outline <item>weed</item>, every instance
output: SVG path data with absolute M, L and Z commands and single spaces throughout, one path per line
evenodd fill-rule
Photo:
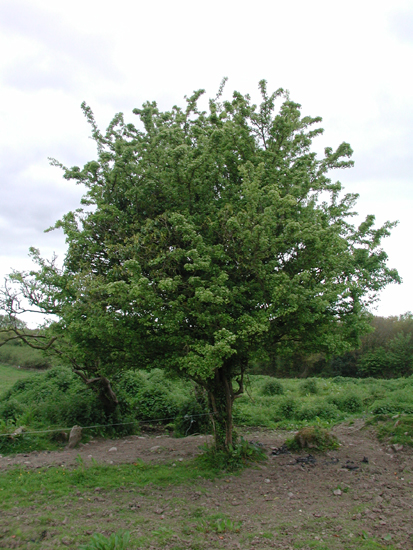
M 85 546 L 81 546 L 79 550 L 126 550 L 128 546 L 130 538 L 129 532 L 117 532 L 119 533 L 114 533 L 108 537 L 98 533 L 92 536 L 91 541 Z
M 230 472 L 236 471 L 252 463 L 266 460 L 265 452 L 258 446 L 245 440 L 241 437 L 240 442 L 229 446 L 227 450 L 218 450 L 214 447 L 209 447 L 206 445 L 203 447 L 204 453 L 195 459 L 207 467 Z

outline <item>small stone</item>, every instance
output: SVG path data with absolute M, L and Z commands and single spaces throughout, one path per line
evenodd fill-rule
M 160 450 L 160 446 L 158 445 L 156 446 L 154 446 L 150 448 L 150 452 L 154 452 L 158 450 L 159 448 Z
M 176 464 L 174 463 L 173 462 L 172 467 L 176 467 Z
M 96 487 L 94 491 L 95 493 L 99 493 L 101 491 L 101 487 Z
M 178 461 L 182 462 L 183 460 L 183 458 L 179 458 Z
M 290 498 L 293 498 L 294 496 L 295 495 L 291 492 L 288 492 L 287 496 Z
M 117 450 L 117 448 L 116 447 L 112 447 L 107 451 L 110 452 L 116 452 Z
M 333 491 L 333 494 L 336 496 L 340 496 L 342 495 L 342 491 L 339 489 L 337 489 Z
M 403 445 L 399 444 L 393 444 L 392 447 L 396 453 L 397 452 L 404 450 L 403 449 Z
M 264 482 L 266 483 L 270 483 L 270 479 L 265 479 Z
M 73 426 L 73 427 L 70 432 L 69 438 L 69 442 L 66 448 L 68 449 L 72 449 L 80 442 L 82 435 L 82 428 L 78 426 Z
M 91 459 L 92 457 L 92 455 L 88 455 L 88 458 Z

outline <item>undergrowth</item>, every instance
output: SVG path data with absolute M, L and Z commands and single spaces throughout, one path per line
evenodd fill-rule
M 241 437 L 239 442 L 229 446 L 228 450 L 219 450 L 212 446 L 205 445 L 202 447 L 204 452 L 195 460 L 206 467 L 221 471 L 234 472 L 254 463 L 265 461 L 267 458 L 263 449 L 257 445 L 249 442 Z

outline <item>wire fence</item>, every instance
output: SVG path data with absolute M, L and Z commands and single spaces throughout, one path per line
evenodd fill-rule
M 79 426 L 82 430 L 91 429 L 103 428 L 117 426 L 136 425 L 158 423 L 175 420 L 180 416 L 143 420 L 137 420 L 129 422 L 119 423 L 103 424 L 88 426 Z M 30 435 L 70 431 L 73 427 L 71 427 L 61 427 L 48 430 L 26 431 L 4 433 L 0 434 L 0 437 L 16 437 L 20 435 Z M 190 420 L 190 425 L 186 433 L 188 432 L 196 417 L 209 416 L 214 415 L 214 412 L 202 413 L 191 415 L 186 414 L 181 418 Z

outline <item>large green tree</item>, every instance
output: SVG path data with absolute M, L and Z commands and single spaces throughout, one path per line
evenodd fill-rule
M 321 134 L 320 118 L 301 117 L 300 107 L 281 89 L 269 96 L 265 81 L 260 81 L 262 103 L 256 107 L 248 97 L 235 92 L 230 101 L 222 101 L 222 88 L 205 112 L 197 108 L 202 90 L 187 99 L 186 109 L 176 107 L 162 113 L 154 102 L 133 111 L 141 121 L 137 126 L 125 123 L 122 114 L 117 114 L 104 135 L 98 130 L 91 110 L 84 104 L 83 109 L 92 127 L 98 151 L 97 159 L 82 167 L 64 168 L 64 178 L 84 184 L 88 189 L 82 203 L 87 207 L 67 214 L 55 226 L 63 228 L 69 247 L 61 271 L 33 252 L 40 268 L 29 275 L 14 276 L 32 290 L 25 293 L 42 308 L 59 316 L 49 329 L 69 339 L 69 347 L 88 360 L 97 357 L 105 374 L 125 366 L 152 366 L 173 370 L 199 383 L 208 393 L 217 446 L 225 447 L 233 443 L 232 409 L 235 398 L 242 393 L 250 359 L 260 354 L 289 353 L 294 351 L 338 353 L 355 346 L 368 325 L 367 307 L 386 284 L 399 280 L 397 272 L 386 267 L 387 256 L 379 244 L 389 233 L 392 223 L 374 229 L 374 216 L 369 216 L 357 228 L 350 222 L 357 195 L 341 195 L 342 186 L 328 177 L 329 170 L 352 167 L 350 146 L 344 142 L 335 150 L 327 147 L 321 159 L 311 150 L 312 140 Z

